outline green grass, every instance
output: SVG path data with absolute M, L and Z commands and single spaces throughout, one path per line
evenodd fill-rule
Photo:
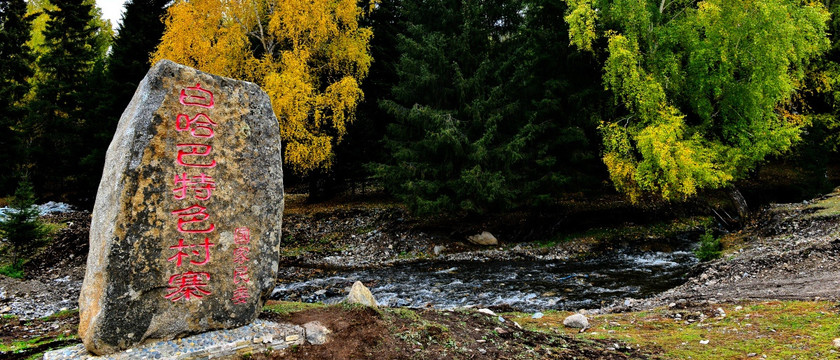
M 80 309 L 72 309 L 68 310 L 63 310 L 50 315 L 43 318 L 40 320 L 47 321 L 52 321 L 65 318 L 70 317 L 78 316 L 79 310 Z
M 805 207 L 807 209 L 816 209 L 816 211 L 805 216 L 806 219 L 829 217 L 836 217 L 840 216 L 840 188 L 838 188 L 827 198 L 810 204 Z
M 711 315 L 718 306 L 726 312 L 726 317 L 713 316 L 688 324 L 683 320 L 674 319 L 673 314 L 678 311 L 685 318 L 696 311 L 663 309 L 641 312 L 589 316 L 592 328 L 583 334 L 578 334 L 576 330 L 567 330 L 562 325 L 562 320 L 570 313 L 549 311 L 540 319 L 531 319 L 529 314 L 514 313 L 510 315 L 525 328 L 537 331 L 554 333 L 559 332 L 585 339 L 617 339 L 638 346 L 661 348 L 665 359 L 744 359 L 751 353 L 773 359 L 825 359 L 837 356 L 833 351 L 832 340 L 840 336 L 840 315 L 835 304 L 830 302 L 780 301 L 771 301 L 756 303 L 746 303 L 736 311 L 736 304 L 717 305 L 703 309 L 705 314 Z M 708 340 L 709 344 L 701 344 L 700 340 Z
M 60 335 L 56 337 L 36 337 L 31 339 L 25 340 L 14 341 L 10 343 L 4 343 L 0 344 L 0 352 L 13 353 L 19 353 L 34 348 L 48 344 L 78 339 L 78 335 L 72 334 L 70 335 Z M 43 356 L 43 352 L 38 354 L 33 354 L 31 358 L 39 358 Z
M 282 315 L 287 315 L 295 312 L 325 307 L 326 305 L 322 303 L 307 303 L 299 302 L 277 301 L 271 301 L 267 302 L 265 306 L 263 307 L 263 311 L 271 312 Z
M 24 278 L 23 264 L 23 260 L 18 260 L 17 264 L 9 264 L 0 266 L 0 274 L 13 278 L 20 279 Z

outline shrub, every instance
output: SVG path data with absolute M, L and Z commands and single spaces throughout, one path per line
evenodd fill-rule
M 721 254 L 722 250 L 722 245 L 718 238 L 714 237 L 711 230 L 707 229 L 704 235 L 700 236 L 700 246 L 695 250 L 695 254 L 699 260 L 703 261 L 707 261 L 719 258 Z
M 35 250 L 46 242 L 50 231 L 39 219 L 38 209 L 34 205 L 35 199 L 31 183 L 25 180 L 20 182 L 10 205 L 11 210 L 6 213 L 0 220 L 0 233 L 12 247 L 13 255 L 11 270 L 20 270 L 27 259 L 33 255 Z

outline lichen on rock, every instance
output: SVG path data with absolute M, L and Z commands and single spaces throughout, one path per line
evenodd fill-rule
M 283 205 L 283 179 L 279 127 L 266 94 L 255 84 L 208 74 L 163 59 L 154 65 L 141 83 L 120 121 L 109 149 L 92 217 L 88 263 L 81 293 L 79 334 L 88 350 L 97 354 L 111 353 L 153 340 L 170 339 L 190 334 L 245 325 L 254 320 L 273 286 L 278 267 Z

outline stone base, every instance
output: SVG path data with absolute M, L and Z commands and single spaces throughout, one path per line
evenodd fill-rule
M 306 340 L 305 330 L 301 326 L 257 320 L 249 325 L 233 329 L 212 331 L 175 340 L 152 342 L 110 355 L 98 356 L 89 353 L 82 344 L 48 352 L 44 356 L 44 360 L 87 359 L 117 360 L 174 359 L 182 360 L 195 359 L 220 359 L 231 358 L 249 353 L 258 353 L 268 350 L 281 350 L 293 345 L 302 345 Z

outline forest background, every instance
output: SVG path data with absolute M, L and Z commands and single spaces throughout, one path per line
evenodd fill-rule
M 256 82 L 268 92 L 281 125 L 287 187 L 307 187 L 312 201 L 363 186 L 382 188 L 417 214 L 477 214 L 518 210 L 538 211 L 564 200 L 620 193 L 633 202 L 681 202 L 713 190 L 735 194 L 746 184 L 772 179 L 784 190 L 773 194 L 797 200 L 833 188 L 840 178 L 838 103 L 840 96 L 837 1 L 753 0 L 400 0 L 288 0 L 129 0 L 116 33 L 92 0 L 4 0 L 0 7 L 0 197 L 13 194 L 21 182 L 31 182 L 41 200 L 61 200 L 85 207 L 92 207 L 109 143 L 121 115 L 153 60 L 166 58 L 213 73 Z

